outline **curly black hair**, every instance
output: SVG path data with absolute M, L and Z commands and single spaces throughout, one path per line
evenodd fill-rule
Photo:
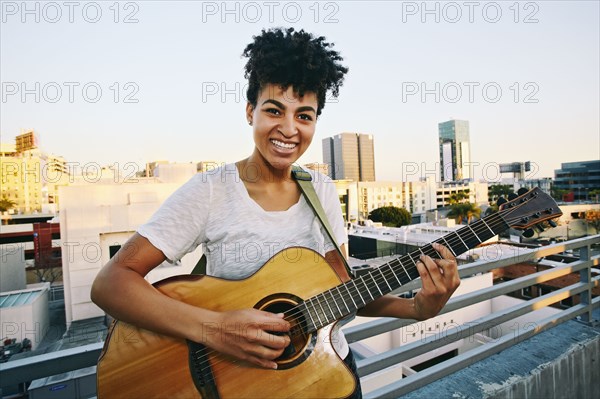
M 290 85 L 299 96 L 303 96 L 305 92 L 313 92 L 317 94 L 318 107 L 316 115 L 320 114 L 325 105 L 326 94 L 328 90 L 332 91 L 333 96 L 337 97 L 345 75 L 349 70 L 338 62 L 344 59 L 332 48 L 334 44 L 325 42 L 325 37 L 315 37 L 303 30 L 295 31 L 293 27 L 285 30 L 281 28 L 275 28 L 268 30 L 262 30 L 261 34 L 253 37 L 254 41 L 247 45 L 242 55 L 249 58 L 245 66 L 245 76 L 249 81 L 247 93 L 247 101 L 255 107 L 260 90 L 266 84 L 277 84 L 286 90 Z

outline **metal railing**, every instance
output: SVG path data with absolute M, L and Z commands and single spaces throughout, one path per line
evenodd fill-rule
M 387 398 L 400 396 L 465 367 L 563 322 L 578 317 L 585 322 L 592 323 L 592 310 L 600 306 L 600 297 L 592 298 L 592 289 L 600 285 L 600 276 L 592 277 L 592 269 L 600 264 L 600 256 L 591 257 L 591 245 L 600 245 L 600 235 L 597 235 L 529 250 L 523 249 L 515 256 L 494 261 L 483 260 L 461 266 L 459 272 L 462 278 L 524 262 L 532 261 L 569 250 L 580 250 L 580 259 L 574 262 L 518 278 L 469 293 L 451 299 L 440 314 L 446 313 L 537 284 L 576 272 L 580 274 L 579 282 L 497 312 L 491 313 L 469 323 L 469 334 L 476 334 L 535 310 L 548 306 L 576 295 L 580 297 L 580 303 L 536 322 L 534 328 L 526 329 L 487 342 L 476 348 L 367 393 L 364 398 Z M 36 379 L 95 365 L 102 348 L 102 342 L 11 361 L 0 365 L 0 388 L 28 382 Z M 367 376 L 465 337 L 464 330 L 458 326 L 447 330 L 442 339 L 434 335 L 357 361 L 360 377 Z M 355 342 L 413 324 L 412 320 L 382 318 L 344 329 L 348 342 Z M 416 288 L 414 284 L 410 284 L 394 292 L 399 294 Z
M 50 288 L 49 297 L 49 301 L 59 301 L 64 300 L 64 287 L 61 283 L 61 285 L 52 285 Z
M 465 294 L 451 299 L 440 314 L 446 313 L 528 287 L 577 272 L 580 274 L 580 281 L 557 290 L 469 322 L 468 335 L 482 332 L 535 310 L 546 307 L 576 295 L 580 296 L 580 303 L 537 321 L 534 326 L 500 337 L 450 359 L 391 383 L 366 394 L 364 398 L 383 398 L 398 397 L 454 372 L 561 323 L 579 316 L 582 322 L 592 322 L 592 310 L 600 306 L 600 297 L 592 298 L 592 288 L 600 286 L 600 276 L 592 277 L 591 269 L 600 265 L 600 256 L 591 257 L 591 246 L 600 244 L 600 235 L 589 237 L 529 250 L 521 249 L 518 255 L 491 262 L 484 260 L 464 265 L 459 268 L 459 273 L 462 278 L 520 263 L 532 261 L 551 255 L 578 249 L 580 253 L 580 260 L 565 265 L 552 268 Z M 446 330 L 444 336 L 431 336 L 357 361 L 359 376 L 364 377 L 449 344 L 465 337 L 465 329 L 459 326 Z M 383 318 L 345 329 L 345 335 L 349 342 L 355 342 L 404 327 L 414 323 L 410 320 Z M 394 292 L 399 294 L 414 289 L 414 286 L 406 286 Z

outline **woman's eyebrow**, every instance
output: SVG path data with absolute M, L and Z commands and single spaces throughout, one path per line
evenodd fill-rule
M 300 112 L 311 111 L 316 114 L 316 110 L 313 107 L 309 106 L 302 106 L 297 109 L 296 112 Z
M 280 108 L 284 110 L 286 109 L 286 106 L 282 103 L 276 100 L 272 99 L 268 99 L 264 101 L 263 104 L 264 105 L 268 103 L 271 103 Z
M 263 102 L 263 105 L 269 103 L 273 104 L 281 109 L 286 110 L 287 108 L 284 104 L 276 100 L 272 99 L 268 99 Z M 296 109 L 296 112 L 302 112 L 311 111 L 316 114 L 316 110 L 313 107 L 309 106 L 303 106 Z

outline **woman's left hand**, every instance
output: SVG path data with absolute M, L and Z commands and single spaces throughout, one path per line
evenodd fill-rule
M 455 258 L 446 246 L 435 243 L 431 244 L 437 252 L 441 255 L 443 259 L 433 259 L 426 255 L 422 255 L 417 265 L 422 283 L 422 288 L 414 298 L 415 315 L 417 320 L 424 320 L 437 315 L 445 305 L 451 296 L 460 284 L 460 280 L 457 269 L 457 263 Z

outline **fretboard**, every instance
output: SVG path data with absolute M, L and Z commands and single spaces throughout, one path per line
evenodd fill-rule
M 443 257 L 437 252 L 430 243 L 406 255 L 397 258 L 369 272 L 308 299 L 299 305 L 305 319 L 307 332 L 313 332 L 345 316 L 353 313 L 376 299 L 393 291 L 419 277 L 416 265 L 422 255 L 427 255 L 438 260 Z M 503 231 L 509 227 L 500 213 L 496 213 L 446 235 L 434 241 L 447 247 L 453 255 L 457 256 L 473 248 Z

